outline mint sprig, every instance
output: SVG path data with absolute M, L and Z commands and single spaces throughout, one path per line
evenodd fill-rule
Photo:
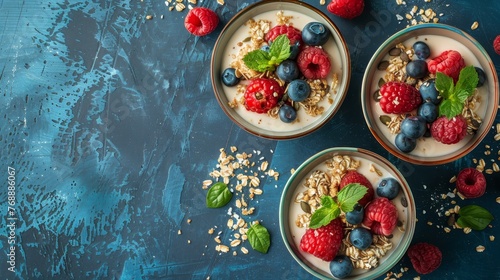
M 340 190 L 335 198 L 333 198 L 330 196 L 321 196 L 321 206 L 312 214 L 310 222 L 309 227 L 314 229 L 323 226 L 328 225 L 329 223 L 340 215 L 341 211 L 346 212 L 352 211 L 357 202 L 366 194 L 368 190 L 367 187 L 357 183 L 351 183 L 346 186 L 341 190 Z
M 290 42 L 289 38 L 285 35 L 280 35 L 274 40 L 270 46 L 269 52 L 260 49 L 252 51 L 248 53 L 243 57 L 243 61 L 247 67 L 253 70 L 260 72 L 270 71 L 274 71 L 276 67 L 283 61 L 287 59 L 290 55 Z
M 469 205 L 460 208 L 459 213 L 459 217 L 457 221 L 458 225 L 463 228 L 468 227 L 474 230 L 482 230 L 487 227 L 489 223 L 494 219 L 493 215 L 489 211 L 482 207 L 475 205 Z
M 460 71 L 459 78 L 455 85 L 452 78 L 440 72 L 436 73 L 435 85 L 442 99 L 442 101 L 439 107 L 439 114 L 445 116 L 450 119 L 461 113 L 463 109 L 464 103 L 470 96 L 472 96 L 479 80 L 477 72 L 473 66 L 467 66 Z

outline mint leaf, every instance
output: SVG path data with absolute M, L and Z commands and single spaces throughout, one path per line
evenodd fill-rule
M 270 47 L 269 53 L 270 59 L 271 62 L 277 66 L 278 65 L 283 61 L 287 59 L 290 55 L 290 42 L 289 38 L 285 35 L 280 35 L 273 41 Z
M 268 231 L 265 227 L 260 224 L 254 224 L 247 230 L 247 235 L 249 242 L 253 249 L 259 252 L 266 254 L 270 246 L 270 235 Z
M 246 66 L 251 69 L 259 72 L 272 71 L 274 70 L 274 66 L 270 65 L 269 66 L 270 57 L 268 52 L 258 49 L 260 50 L 255 50 L 248 53 L 243 57 L 243 60 Z
M 231 192 L 228 188 L 226 184 L 221 182 L 217 182 L 211 186 L 207 193 L 206 200 L 206 206 L 209 208 L 219 208 L 224 206 L 230 201 L 232 197 L 232 193 Z
M 270 47 L 269 53 L 260 49 L 254 50 L 246 54 L 243 58 L 243 60 L 246 66 L 251 69 L 260 72 L 270 71 L 274 71 L 276 67 L 283 61 L 287 59 L 290 55 L 290 41 L 286 35 L 279 35 L 273 42 Z
M 338 192 L 337 198 L 341 211 L 348 212 L 352 211 L 355 205 L 368 191 L 367 187 L 362 185 L 358 183 L 351 183 L 346 186 Z
M 460 100 L 456 100 L 446 99 L 448 100 L 443 100 L 439 107 L 439 114 L 445 116 L 449 119 L 450 119 L 459 114 L 460 114 L 463 108 L 463 102 L 458 101 Z
M 464 103 L 467 99 L 469 96 L 469 92 L 465 90 L 460 90 L 456 92 L 456 96 L 457 100 L 458 101 L 462 103 Z
M 332 205 L 336 204 L 332 197 L 327 195 L 323 195 L 321 198 L 321 205 L 328 208 L 335 207 Z
M 443 99 L 444 99 L 448 98 L 450 94 L 454 91 L 454 86 L 453 79 L 450 77 L 440 72 L 436 72 L 435 86 L 436 88 L 439 92 Z
M 459 213 L 459 217 L 457 221 L 458 225 L 463 228 L 465 227 L 469 227 L 474 230 L 482 230 L 488 226 L 488 225 L 494 218 L 490 212 L 484 208 L 476 205 L 469 205 L 464 207 L 460 208 Z
M 309 226 L 309 228 L 314 228 L 312 229 L 318 228 L 322 226 L 328 225 L 329 223 L 340 215 L 340 209 L 337 204 L 334 202 L 333 203 L 330 207 L 327 207 L 323 205 L 319 208 L 312 214 Z
M 466 91 L 467 92 L 471 95 L 476 87 L 479 80 L 478 75 L 474 67 L 475 66 L 467 66 L 462 69 L 459 76 L 459 80 L 457 81 L 456 88 L 462 91 Z

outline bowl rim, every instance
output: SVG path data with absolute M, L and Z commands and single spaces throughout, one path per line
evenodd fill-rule
M 399 249 L 390 255 L 391 259 L 387 266 L 376 273 L 374 269 L 355 277 L 348 277 L 344 279 L 373 279 L 382 275 L 388 271 L 398 263 L 404 256 L 412 241 L 414 235 L 416 224 L 416 206 L 413 194 L 409 185 L 402 173 L 390 162 L 385 158 L 371 151 L 362 148 L 348 147 L 332 147 L 319 152 L 310 157 L 303 162 L 290 177 L 284 187 L 281 195 L 279 207 L 279 226 L 282 239 L 287 249 L 290 254 L 300 266 L 312 275 L 320 279 L 334 279 L 334 278 L 323 275 L 306 264 L 296 253 L 289 242 L 287 233 L 289 233 L 289 219 L 290 197 L 294 192 L 300 182 L 310 171 L 302 171 L 309 166 L 329 154 L 353 154 L 353 156 L 374 158 L 383 163 L 385 168 L 391 171 L 401 183 L 404 194 L 408 203 L 407 209 L 407 216 L 405 232 L 403 237 L 408 238 L 405 240 L 401 240 L 398 247 L 392 249 Z M 307 173 L 301 174 L 303 172 Z
M 383 148 L 400 159 L 410 163 L 421 165 L 439 165 L 448 163 L 460 159 L 468 154 L 479 145 L 489 132 L 489 129 L 483 129 L 480 134 L 476 134 L 473 139 L 470 140 L 471 144 L 462 150 L 455 151 L 449 159 L 441 156 L 433 160 L 427 160 L 422 157 L 403 153 L 393 147 L 385 142 L 385 137 L 379 135 L 372 125 L 373 120 L 370 120 L 367 107 L 370 106 L 365 102 L 370 94 L 367 88 L 372 83 L 368 79 L 376 62 L 384 49 L 389 48 L 400 36 L 409 36 L 408 34 L 414 31 L 425 29 L 441 29 L 455 33 L 461 36 L 474 45 L 488 63 L 488 69 L 493 79 L 489 84 L 494 86 L 490 90 L 489 98 L 492 98 L 489 102 L 493 103 L 491 116 L 488 121 L 481 124 L 487 128 L 492 126 L 498 109 L 499 97 L 499 82 L 494 63 L 482 45 L 472 36 L 460 29 L 453 26 L 441 23 L 425 23 L 407 27 L 395 33 L 383 42 L 375 52 L 368 63 L 363 77 L 361 89 L 361 101 L 363 114 L 367 125 L 371 133 Z
M 316 131 L 322 127 L 333 118 L 340 108 L 347 94 L 349 88 L 351 76 L 351 60 L 349 51 L 346 40 L 335 23 L 323 12 L 317 8 L 305 2 L 292 0 L 268 0 L 257 2 L 249 5 L 238 12 L 232 17 L 224 27 L 218 37 L 214 45 L 211 58 L 210 68 L 211 72 L 210 74 L 213 92 L 219 105 L 232 122 L 236 124 L 241 128 L 251 134 L 264 138 L 275 140 L 289 140 L 302 137 Z M 306 130 L 301 129 L 296 132 L 285 134 L 285 133 L 276 135 L 272 133 L 265 133 L 268 130 L 252 129 L 239 122 L 232 116 L 231 109 L 227 107 L 227 104 L 221 99 L 217 85 L 215 80 L 220 78 L 215 72 L 217 55 L 216 51 L 224 37 L 225 34 L 232 24 L 244 16 L 253 9 L 262 6 L 271 5 L 271 6 L 281 4 L 294 5 L 303 7 L 312 11 L 320 17 L 330 25 L 333 38 L 337 37 L 336 42 L 340 52 L 346 55 L 340 59 L 344 62 L 342 66 L 343 69 L 342 74 L 343 80 L 339 85 L 345 87 L 337 92 L 340 96 L 336 107 L 332 109 L 328 116 L 324 116 L 324 120 Z

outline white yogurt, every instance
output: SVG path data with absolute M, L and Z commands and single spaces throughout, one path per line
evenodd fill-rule
M 260 128 L 273 131 L 284 132 L 297 130 L 312 124 L 321 120 L 322 116 L 328 113 L 332 105 L 337 104 L 341 96 L 341 92 L 329 96 L 334 101 L 330 103 L 327 95 L 317 106 L 323 106 L 325 109 L 322 115 L 314 117 L 307 114 L 303 108 L 299 109 L 297 116 L 298 121 L 291 123 L 284 123 L 279 118 L 275 119 L 265 114 L 260 114 L 246 110 L 244 106 L 240 104 L 234 109 L 237 114 L 250 123 Z M 233 60 L 233 57 L 238 54 L 239 50 L 238 43 L 243 42 L 243 40 L 249 36 L 249 28 L 243 25 L 233 34 L 226 47 L 221 69 L 227 68 Z M 342 73 L 341 52 L 339 48 L 335 43 L 332 36 L 326 43 L 322 46 L 329 56 L 331 64 L 331 69 L 327 78 L 329 86 L 331 84 L 333 73 L 337 73 L 339 81 L 343 81 Z M 284 11 L 284 16 L 293 16 L 290 22 L 301 31 L 307 23 L 319 21 L 311 17 L 292 11 Z M 277 25 L 276 21 L 277 17 L 276 14 L 281 10 L 272 10 L 258 15 L 252 18 L 256 20 L 264 19 L 272 21 L 271 28 Z M 236 87 L 228 87 L 223 85 L 224 91 L 228 100 L 232 100 L 237 96 Z M 242 81 L 243 84 L 248 81 Z M 239 94 L 238 98 L 242 97 Z
M 464 59 L 466 66 L 471 65 L 480 67 L 479 61 L 469 49 L 459 42 L 453 39 L 436 35 L 421 35 L 423 36 L 413 37 L 403 42 L 406 47 L 411 47 L 415 41 L 423 41 L 429 46 L 431 53 L 430 58 L 436 57 L 444 51 L 449 50 L 455 50 L 459 52 Z M 458 151 L 467 144 L 474 135 L 465 135 L 467 136 L 458 143 L 449 145 L 440 143 L 431 137 L 427 138 L 422 137 L 418 139 L 416 148 L 409 154 L 417 156 L 426 157 L 443 156 Z M 371 102 L 372 111 L 377 120 L 373 122 L 379 129 L 390 143 L 394 143 L 396 135 L 390 133 L 389 129 L 381 122 L 377 118 L 381 115 L 393 115 L 384 113 L 377 102 Z M 488 83 L 485 83 L 482 87 L 478 88 L 479 101 L 487 101 L 489 90 Z M 475 112 L 482 118 L 486 117 L 487 102 L 479 102 L 476 106 Z M 377 71 L 374 76 L 374 81 L 377 81 L 385 75 L 385 71 Z M 374 93 L 378 88 L 378 83 L 373 81 L 370 94 Z M 383 60 L 389 60 L 390 58 L 388 53 Z

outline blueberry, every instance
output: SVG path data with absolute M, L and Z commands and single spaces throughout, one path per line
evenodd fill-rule
M 478 75 L 479 81 L 478 79 L 477 87 L 480 87 L 484 85 L 486 79 L 486 75 L 484 71 L 480 68 L 479 67 L 475 67 L 475 69 Z
M 270 45 L 263 45 L 259 48 L 262 50 L 266 52 L 269 52 L 270 48 Z
M 414 150 L 416 146 L 416 141 L 417 140 L 406 137 L 403 133 L 400 133 L 396 135 L 395 142 L 396 147 L 402 152 L 404 153 L 408 153 Z
M 330 263 L 330 271 L 334 277 L 339 278 L 344 278 L 350 275 L 353 270 L 353 266 L 352 262 L 349 257 L 348 257 L 344 255 L 337 255 Z
M 376 191 L 378 196 L 383 197 L 385 197 L 391 200 L 397 197 L 401 188 L 400 184 L 396 179 L 392 178 L 383 178 L 379 183 Z
M 222 82 L 227 86 L 234 86 L 238 84 L 240 80 L 237 76 L 236 78 L 235 69 L 233 68 L 227 68 L 223 71 L 222 76 Z
M 307 44 L 313 46 L 320 46 L 326 43 L 328 40 L 330 34 L 330 30 L 324 25 L 322 23 L 316 22 L 311 22 L 307 24 L 306 25 L 302 31 L 302 40 Z
M 358 203 L 354 206 L 354 207 L 352 211 L 348 212 L 345 214 L 346 220 L 348 223 L 354 225 L 359 224 L 363 221 L 364 215 L 364 210 L 363 206 Z
M 407 137 L 413 139 L 417 139 L 422 136 L 423 136 L 426 130 L 426 122 L 424 118 L 420 116 L 409 116 L 402 121 L 400 129 L 401 129 L 401 133 L 405 135 Z
M 278 65 L 276 72 L 277 76 L 282 80 L 286 82 L 290 82 L 295 79 L 298 78 L 299 74 L 299 70 L 297 65 L 295 61 L 291 60 L 286 60 L 284 61 Z
M 286 104 L 282 106 L 281 106 L 279 110 L 279 114 L 280 120 L 286 123 L 290 123 L 294 121 L 296 119 L 297 115 L 296 111 L 295 110 L 292 106 Z
M 427 123 L 432 123 L 438 116 L 438 108 L 434 103 L 430 102 L 426 102 L 421 105 L 418 109 L 418 115 L 422 117 Z
M 423 78 L 427 75 L 428 71 L 427 64 L 425 60 L 414 60 L 409 62 L 406 66 L 406 73 L 411 77 L 419 79 L 419 78 Z
M 435 86 L 435 79 L 429 79 L 422 84 L 419 89 L 421 95 L 423 100 L 426 102 L 431 102 L 437 105 L 442 101 L 439 97 L 439 93 Z
M 290 54 L 288 58 L 288 59 L 295 60 L 300 51 L 300 43 L 298 41 L 294 43 L 296 44 L 290 45 Z
M 357 227 L 352 230 L 349 235 L 349 239 L 352 245 L 357 248 L 361 250 L 364 250 L 368 248 L 372 243 L 372 236 L 371 232 L 367 229 L 362 227 Z
M 296 80 L 291 81 L 288 87 L 288 91 L 287 92 L 290 99 L 297 102 L 300 102 L 304 100 L 309 96 L 311 89 L 310 90 L 310 85 L 304 80 L 298 79 L 294 79 Z
M 423 60 L 427 59 L 430 55 L 430 49 L 428 45 L 424 42 L 420 41 L 418 41 L 413 44 L 413 49 L 415 54 L 418 58 Z

